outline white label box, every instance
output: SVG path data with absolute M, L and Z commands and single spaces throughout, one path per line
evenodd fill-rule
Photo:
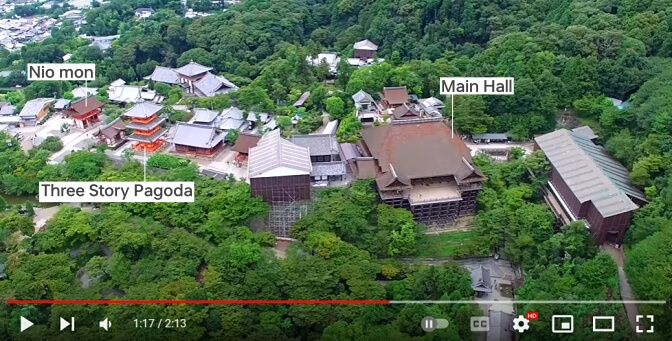
M 91 63 L 83 64 L 52 63 L 48 64 L 27 64 L 27 80 L 32 81 L 91 81 L 95 80 L 95 64 Z
M 515 82 L 513 77 L 440 77 L 440 94 L 445 95 L 514 95 Z
M 118 202 L 155 203 L 159 202 L 170 203 L 181 203 L 194 202 L 194 182 L 189 182 L 39 182 L 39 202 L 68 203 L 113 203 Z

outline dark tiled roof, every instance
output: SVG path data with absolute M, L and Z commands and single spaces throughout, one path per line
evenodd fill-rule
M 99 133 L 106 137 L 111 139 L 117 135 L 119 131 L 123 130 L 127 127 L 121 118 L 122 117 L 119 117 L 113 121 L 105 126 L 101 128 L 100 127 Z
M 402 87 L 385 87 L 381 94 L 381 99 L 385 100 L 388 104 L 393 105 L 403 104 L 408 102 L 409 97 L 406 86 Z
M 238 89 L 238 87 L 227 79 L 221 76 L 217 76 L 209 72 L 203 77 L 194 83 L 194 87 L 202 93 L 205 97 L 211 97 L 215 95 L 220 93 L 224 93 L 233 90 Z
M 362 131 L 362 146 L 376 159 L 382 173 L 395 172 L 398 179 L 415 179 L 444 176 L 454 176 L 458 182 L 469 178 L 469 182 L 486 180 L 484 176 L 473 164 L 469 149 L 457 135 L 452 136 L 451 131 L 440 119 L 420 119 L 412 120 L 392 121 L 394 123 L 366 129 Z
M 209 71 L 213 69 L 202 65 L 192 61 L 192 62 L 174 70 L 176 72 L 180 74 L 185 76 L 192 77 Z
M 171 84 L 179 84 L 179 75 L 173 69 L 165 67 L 160 66 L 156 66 L 153 72 L 150 76 L 145 77 L 145 79 L 150 79 L 156 82 Z
M 176 144 L 200 148 L 210 149 L 222 142 L 225 136 L 223 132 L 218 132 L 215 128 L 201 125 L 178 122 L 175 128 L 173 135 L 170 140 L 171 143 Z
M 334 135 L 324 134 L 316 134 L 314 135 L 294 135 L 289 138 L 290 142 L 302 147 L 308 148 L 311 156 L 324 155 L 330 155 L 339 154 L 339 145 Z
M 88 97 L 79 99 L 72 102 L 66 107 L 66 111 L 76 114 L 85 114 L 93 110 L 98 109 L 105 105 L 99 101 L 93 96 Z
M 142 102 L 135 105 L 130 109 L 123 114 L 123 116 L 131 118 L 147 118 L 159 112 L 163 107 L 159 105 L 149 102 Z
M 419 112 L 414 108 L 405 103 L 404 104 L 398 107 L 393 110 L 392 115 L 395 119 L 399 120 L 400 119 L 419 118 L 422 114 Z
M 253 134 L 241 133 L 235 143 L 230 150 L 240 153 L 249 154 L 249 149 L 256 146 L 261 138 L 261 136 Z

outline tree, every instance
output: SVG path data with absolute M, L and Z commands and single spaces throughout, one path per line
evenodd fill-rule
M 26 212 L 26 213 L 29 217 L 33 217 L 35 214 L 35 213 L 32 202 L 31 201 L 27 201 L 24 205 Z
M 330 115 L 333 120 L 342 119 L 344 114 L 346 113 L 344 101 L 340 97 L 333 96 L 326 99 L 325 104 L 327 111 Z
M 292 124 L 292 120 L 290 117 L 286 116 L 277 116 L 275 119 L 277 124 L 283 131 L 288 129 L 291 128 Z

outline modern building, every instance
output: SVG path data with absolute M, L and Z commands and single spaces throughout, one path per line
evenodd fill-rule
M 353 101 L 355 105 L 356 111 L 356 115 L 359 121 L 363 123 L 372 123 L 378 121 L 382 121 L 381 115 L 382 109 L 378 104 L 373 98 L 372 96 L 363 90 L 360 90 L 352 96 Z
M 128 136 L 128 140 L 135 141 L 134 150 L 141 151 L 153 152 L 157 150 L 165 144 L 163 137 L 167 130 L 160 126 L 165 121 L 165 117 L 158 116 L 162 106 L 149 102 L 142 102 L 137 104 L 121 115 L 125 118 L 130 119 L 130 123 L 126 124 L 126 128 L 134 130 L 132 134 Z
M 406 86 L 402 87 L 385 87 L 380 94 L 381 99 L 380 103 L 383 109 L 394 109 L 404 104 L 409 103 L 409 96 Z
M 217 153 L 224 144 L 224 139 L 226 134 L 218 130 L 211 126 L 178 122 L 176 125 L 172 136 L 168 141 L 174 144 L 175 151 L 179 153 L 184 153 L 207 156 L 211 156 Z
M 354 51 L 354 57 L 360 59 L 367 60 L 373 58 L 375 53 L 378 49 L 378 45 L 377 45 L 372 42 L 368 40 L 364 40 L 357 42 L 353 45 Z
M 126 125 L 120 116 L 114 120 L 108 124 L 100 128 L 99 129 L 95 136 L 99 139 L 100 143 L 105 144 L 112 148 L 115 148 L 122 144 L 126 142 L 126 137 L 125 133 Z
M 57 100 L 50 98 L 38 98 L 31 100 L 27 101 L 22 109 L 19 114 L 20 119 L 19 123 L 23 126 L 34 126 L 43 120 L 49 111 L 50 105 Z
M 550 179 L 548 183 L 549 197 L 552 209 L 564 224 L 578 220 L 584 221 L 595 241 L 599 244 L 607 243 L 622 244 L 626 230 L 636 209 L 646 204 L 647 200 L 641 191 L 630 182 L 628 170 L 610 155 L 605 148 L 596 144 L 580 132 L 561 129 L 535 138 L 535 148 L 544 152 L 552 168 Z
M 298 146 L 309 149 L 312 167 L 311 180 L 317 182 L 343 181 L 347 172 L 346 169 L 346 164 L 335 135 L 331 134 L 313 134 L 309 135 L 294 135 L 289 137 L 289 141 Z
M 81 98 L 70 102 L 62 112 L 74 121 L 74 125 L 81 129 L 85 129 L 89 128 L 100 120 L 99 117 L 102 111 L 104 104 L 99 101 L 93 96 L 90 96 L 85 98 Z
M 445 223 L 453 221 L 456 217 L 474 214 L 476 209 L 476 197 L 486 178 L 473 163 L 469 149 L 457 136 L 453 136 L 451 129 L 439 118 L 422 118 L 424 119 L 394 120 L 389 124 L 364 129 L 358 146 L 361 156 L 348 156 L 348 161 L 356 171 L 357 178 L 374 178 L 381 201 L 393 206 L 410 210 L 416 220 L 425 223 Z M 348 154 L 355 153 L 351 149 Z
M 311 179 L 312 165 L 308 148 L 300 147 L 282 138 L 279 130 L 273 130 L 263 135 L 256 146 L 249 149 L 248 170 L 248 178 L 250 182 L 252 196 L 260 196 L 265 201 L 270 203 L 279 202 L 291 202 L 311 199 Z

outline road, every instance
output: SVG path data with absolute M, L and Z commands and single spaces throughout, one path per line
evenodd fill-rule
M 618 268 L 620 293 L 621 300 L 636 300 L 636 299 L 628 282 L 626 274 L 623 267 L 625 258 L 622 249 L 617 249 L 610 245 L 603 245 L 601 249 L 609 253 L 616 263 Z M 635 304 L 624 304 L 628 318 L 633 330 L 636 330 L 637 326 L 636 316 L 639 315 L 639 307 Z

